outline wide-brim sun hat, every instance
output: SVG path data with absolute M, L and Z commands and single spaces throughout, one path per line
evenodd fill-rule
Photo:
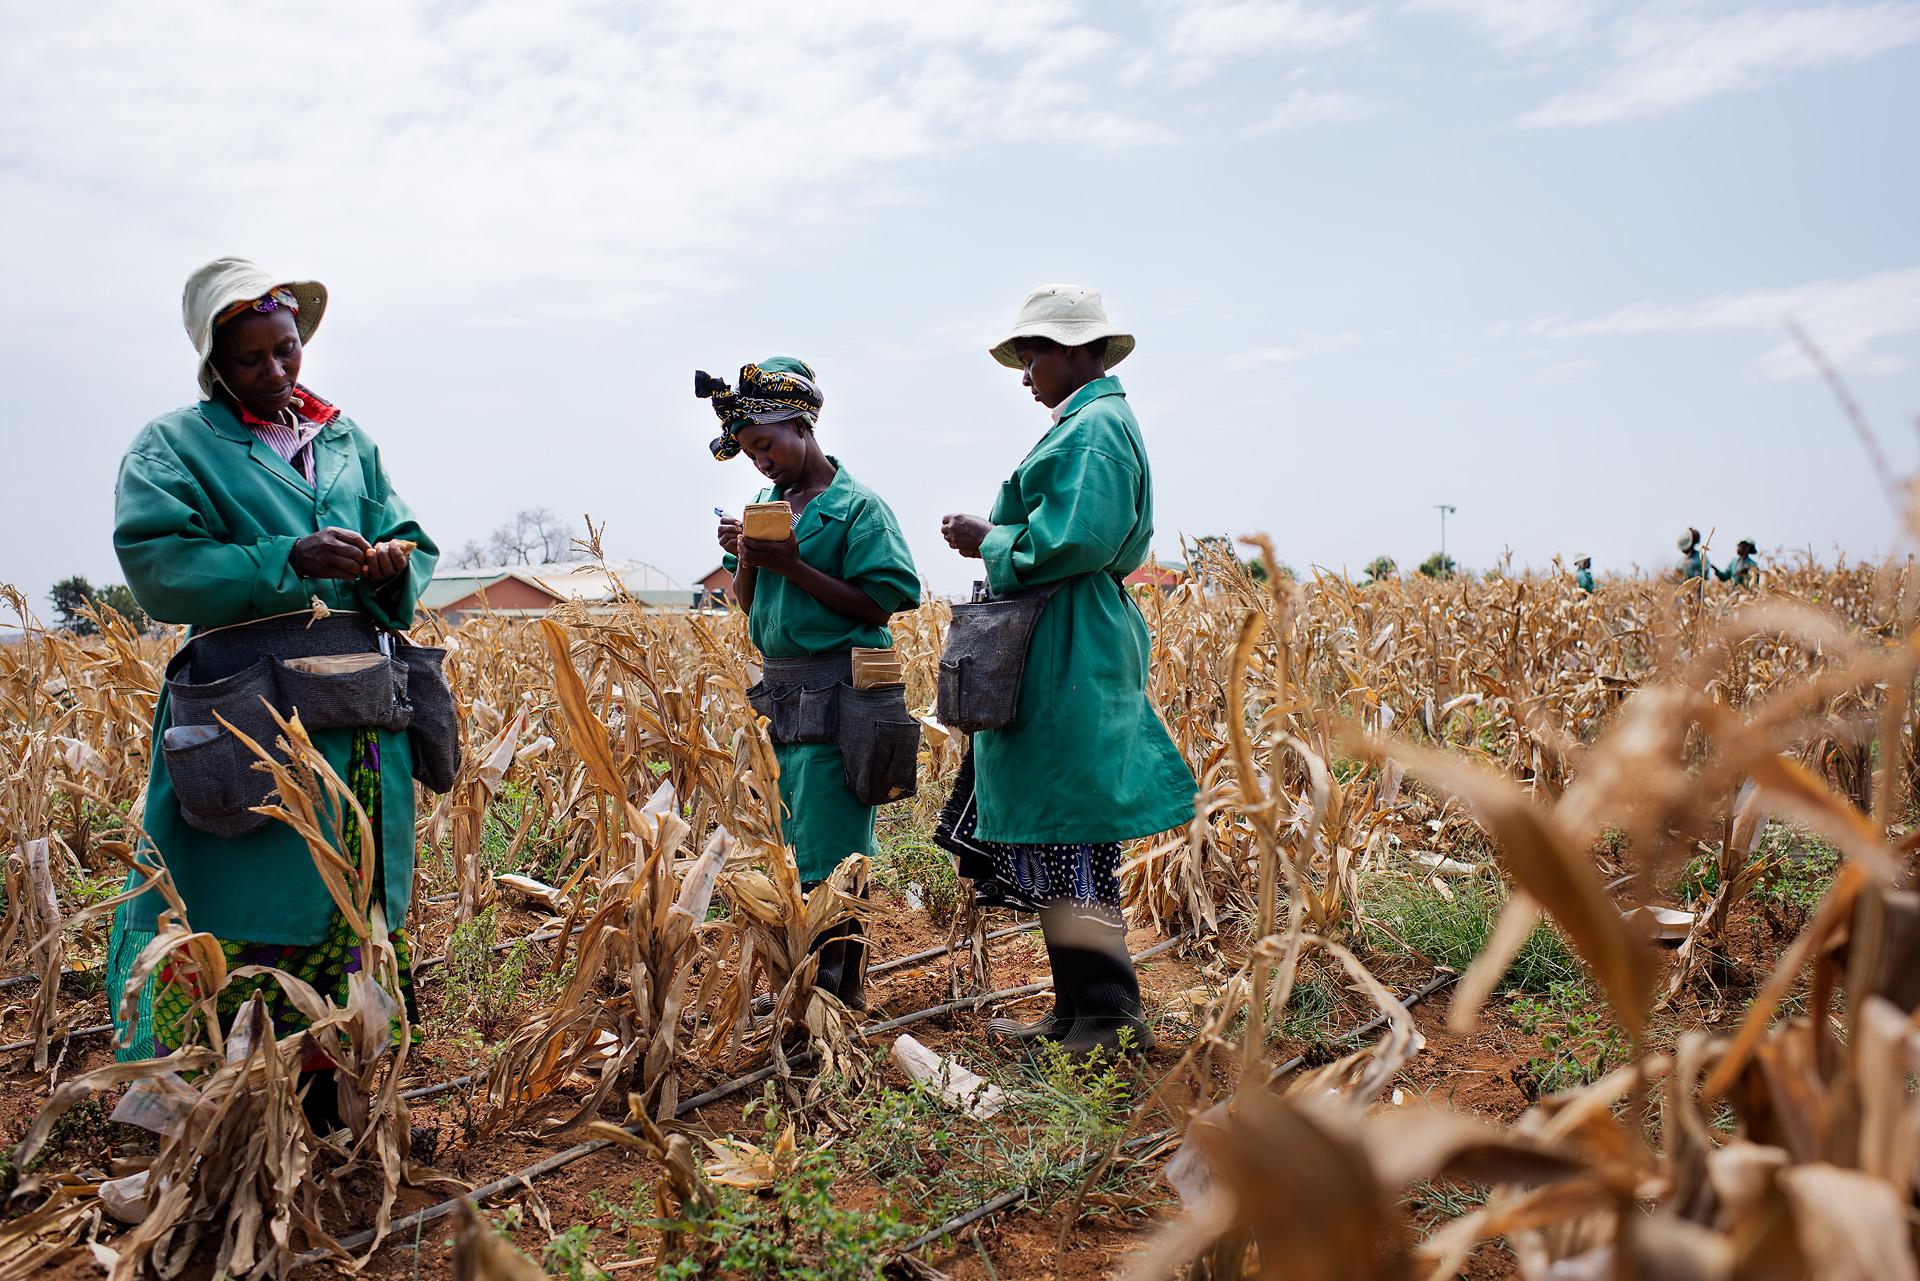
M 1044 338 L 1064 346 L 1080 346 L 1107 339 L 1103 363 L 1108 369 L 1116 365 L 1135 349 L 1135 338 L 1111 324 L 1100 294 L 1091 288 L 1068 284 L 1050 284 L 1035 289 L 1025 300 L 1006 339 L 989 349 L 994 359 L 1008 368 L 1022 368 L 1022 363 L 1014 351 L 1014 341 L 1021 338 Z
M 191 274 L 183 292 L 183 324 L 199 358 L 198 381 L 203 397 L 212 398 L 217 381 L 211 363 L 216 321 L 232 304 L 257 300 L 280 288 L 292 294 L 296 304 L 296 330 L 303 345 L 312 337 L 325 311 L 328 293 L 320 281 L 292 280 L 274 275 L 250 260 L 227 256 L 208 263 Z

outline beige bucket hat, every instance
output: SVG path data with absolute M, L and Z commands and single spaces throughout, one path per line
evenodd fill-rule
M 1005 367 L 1020 369 L 1021 362 L 1013 351 L 1014 340 L 1026 337 L 1045 338 L 1065 346 L 1081 346 L 1104 338 L 1108 340 L 1103 364 L 1110 369 L 1122 361 L 1135 347 L 1134 337 L 1117 329 L 1109 320 L 1100 293 L 1090 288 L 1069 284 L 1051 284 L 1036 289 L 1026 298 L 1006 339 L 990 349 L 990 354 Z
M 291 281 L 273 275 L 249 260 L 225 256 L 208 263 L 191 274 L 183 292 L 183 325 L 199 356 L 198 383 L 203 396 L 211 399 L 217 381 L 211 364 L 215 323 L 223 311 L 234 303 L 259 299 L 278 288 L 292 293 L 297 305 L 296 326 L 302 345 L 309 341 L 324 313 L 328 297 L 326 287 L 317 281 Z

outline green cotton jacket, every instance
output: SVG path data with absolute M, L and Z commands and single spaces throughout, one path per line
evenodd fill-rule
M 835 458 L 835 480 L 794 519 L 800 559 L 816 569 L 854 584 L 890 613 L 913 608 L 920 602 L 920 585 L 913 559 L 889 506 Z M 793 849 L 802 883 L 824 881 L 848 854 L 875 854 L 875 808 L 861 803 L 848 786 L 839 746 L 832 743 L 776 743 L 784 836 Z M 757 573 L 749 617 L 750 638 L 764 657 L 799 657 L 892 646 L 891 630 L 842 616 L 780 575 L 764 570 Z M 782 496 L 775 488 L 763 489 L 754 501 L 769 501 Z M 737 557 L 724 557 L 728 570 L 737 569 Z
M 1684 555 L 1679 563 L 1679 576 L 1683 580 L 1705 579 L 1713 568 L 1699 547 Z
M 838 471 L 833 482 L 796 517 L 794 531 L 801 561 L 816 569 L 857 586 L 890 614 L 917 607 L 921 589 L 914 562 L 891 508 L 836 459 L 830 458 Z M 763 656 L 770 658 L 802 657 L 893 645 L 890 630 L 841 615 L 775 572 L 757 572 L 749 617 L 750 639 Z M 761 489 L 754 502 L 772 501 L 783 497 L 777 488 Z M 737 570 L 737 558 L 729 554 L 722 559 L 729 572 Z
M 310 488 L 298 471 L 256 438 L 222 402 L 204 401 L 160 417 L 141 429 L 123 459 L 116 488 L 114 544 L 128 585 L 141 606 L 157 619 L 204 629 L 305 610 L 316 596 L 333 611 L 362 611 L 387 627 L 410 626 L 418 596 L 432 574 L 438 551 L 390 484 L 373 441 L 343 414 L 314 439 L 316 483 Z M 333 906 L 303 841 L 290 827 L 276 821 L 242 837 L 224 839 L 188 826 L 182 820 L 160 749 L 170 709 L 164 687 L 156 708 L 145 818 L 147 834 L 186 904 L 191 928 L 231 940 L 305 946 L 323 940 Z M 404 732 L 381 731 L 380 841 L 388 922 L 397 929 L 407 918 L 413 874 L 414 799 L 411 752 Z M 370 542 L 402 537 L 418 544 L 405 577 L 377 589 L 359 581 L 302 579 L 288 563 L 295 540 L 330 525 L 355 530 Z M 344 781 L 355 730 L 314 731 L 313 741 Z M 151 892 L 130 904 L 129 927 L 151 931 L 164 901 Z
M 1032 638 L 1016 716 L 1006 727 L 974 735 L 979 839 L 1020 845 L 1121 842 L 1183 826 L 1193 818 L 1195 780 L 1145 693 L 1151 645 L 1143 615 L 1120 580 L 1147 560 L 1153 530 L 1150 468 L 1140 431 L 1118 380 L 1109 376 L 1087 384 L 1062 404 L 1059 419 L 1000 489 L 981 552 L 996 595 L 1061 582 L 1043 610 Z
M 1596 588 L 1595 580 L 1590 571 L 1584 569 L 1576 570 L 1574 577 L 1576 584 L 1582 591 L 1590 594 L 1594 592 Z
M 1719 580 L 1725 582 L 1729 581 L 1739 586 L 1751 586 L 1759 573 L 1759 565 L 1753 557 L 1738 556 L 1723 570 L 1714 567 L 1714 571 Z

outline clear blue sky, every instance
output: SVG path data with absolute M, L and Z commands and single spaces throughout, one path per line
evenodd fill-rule
M 1679 528 L 1833 556 L 1892 549 L 1897 525 L 1848 426 L 1781 327 L 1795 316 L 1834 358 L 1903 471 L 1920 402 L 1920 3 L 1755 4 L 1444 0 L 1364 5 L 1301 2 L 979 3 L 347 3 L 236 11 L 171 1 L 0 9 L 0 428 L 0 575 L 38 596 L 67 572 L 118 580 L 109 539 L 115 463 L 140 423 L 193 397 L 193 357 L 177 318 L 181 282 L 204 259 L 233 252 L 330 285 L 334 304 L 308 352 L 305 380 L 375 435 L 397 486 L 449 548 L 525 506 L 607 521 L 607 546 L 690 582 L 715 562 L 711 508 L 737 509 L 759 485 L 747 462 L 711 462 L 712 415 L 690 395 L 690 373 L 782 353 L 813 361 L 828 395 L 822 438 L 898 510 L 926 578 L 950 592 L 972 577 L 937 537 L 942 512 L 983 509 L 1047 421 L 986 350 L 1032 285 L 1065 280 L 1098 286 L 1140 347 L 1120 370 L 1154 455 L 1162 551 L 1181 533 L 1269 531 L 1292 564 L 1359 567 L 1380 552 L 1412 565 L 1437 545 L 1436 502 L 1457 504 L 1449 546 L 1468 566 L 1590 552 L 1603 570 L 1668 563 Z

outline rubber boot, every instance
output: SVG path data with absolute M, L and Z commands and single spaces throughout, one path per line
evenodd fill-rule
M 317 1136 L 325 1137 L 345 1125 L 339 1109 L 338 1090 L 334 1069 L 328 1068 L 317 1070 L 303 1070 L 300 1075 L 305 1091 L 302 1101 L 302 1109 L 310 1127 Z
M 867 961 L 866 937 L 859 921 L 854 918 L 828 930 L 815 946 L 820 958 L 815 987 L 833 993 L 849 1010 L 864 1011 L 867 1007 L 865 984 Z
M 1069 1056 L 1086 1057 L 1098 1051 L 1117 1058 L 1121 1054 L 1123 1032 L 1127 1032 L 1127 1052 L 1142 1053 L 1153 1050 L 1155 1043 L 1144 1018 L 1137 974 L 1127 949 L 1124 919 L 1109 910 L 1092 906 L 1059 905 L 1049 908 L 1049 934 L 1060 939 L 1075 1014 L 1069 1031 L 1051 1039 Z
M 1052 1009 L 1040 1019 L 1030 1023 L 1010 1018 L 998 1017 L 987 1020 L 984 1030 L 988 1036 L 1026 1046 L 1065 1034 L 1073 1022 L 1072 977 L 1062 965 L 1063 955 L 1054 938 L 1045 935 L 1046 918 L 1043 914 L 1042 925 L 1051 974 L 1054 980 Z
M 813 949 L 820 957 L 815 983 L 816 988 L 833 994 L 852 1010 L 863 1011 L 867 1008 L 866 989 L 867 948 L 864 931 L 859 920 L 854 918 L 828 930 L 816 940 Z M 752 997 L 749 1013 L 756 1018 L 765 1018 L 773 1012 L 774 998 L 769 992 Z M 812 892 L 822 882 L 802 883 L 803 892 Z

